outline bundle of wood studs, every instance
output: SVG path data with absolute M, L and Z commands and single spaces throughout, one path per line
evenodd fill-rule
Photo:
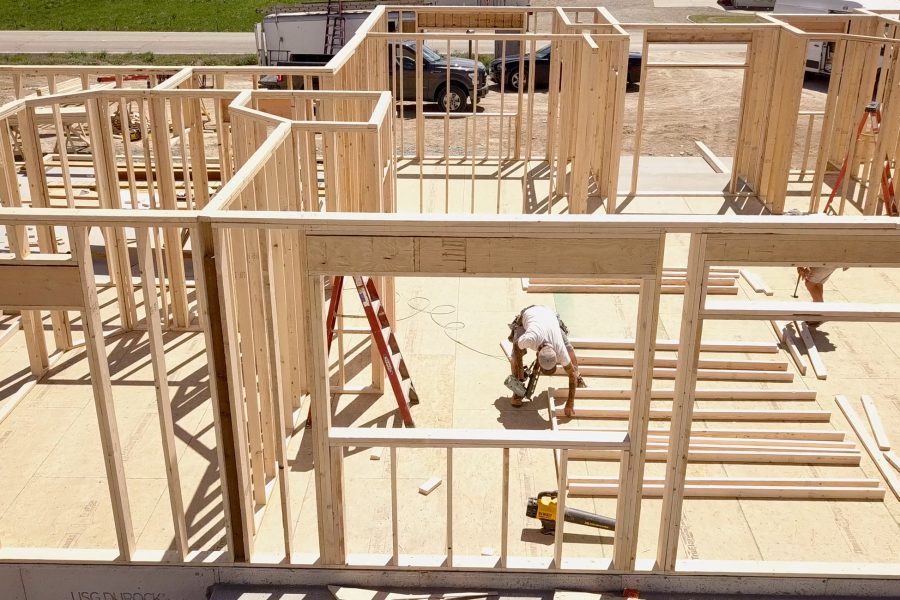
M 854 439 L 847 439 L 845 432 L 824 427 L 806 428 L 807 423 L 829 424 L 832 412 L 819 409 L 795 409 L 715 408 L 715 402 L 816 402 L 816 391 L 801 389 L 740 389 L 729 384 L 721 389 L 697 389 L 688 458 L 691 463 L 848 466 L 859 467 L 862 455 Z M 737 499 L 882 500 L 886 491 L 879 479 L 854 477 L 836 478 L 772 477 L 734 478 L 730 477 L 687 477 L 685 497 Z M 773 342 L 722 342 L 702 342 L 697 380 L 731 382 L 792 382 L 793 374 L 778 354 L 780 348 Z M 555 429 L 602 430 L 626 430 L 632 389 L 578 388 L 574 418 L 566 420 L 562 408 L 568 390 L 551 388 L 549 393 L 551 426 Z M 632 377 L 634 340 L 577 339 L 572 339 L 584 377 Z M 654 383 L 646 457 L 647 462 L 666 462 L 668 454 L 671 407 L 656 407 L 658 403 L 673 400 L 674 390 L 671 384 Z M 618 494 L 618 476 L 568 476 L 568 493 L 573 496 L 614 497 Z M 569 460 L 619 461 L 620 451 L 569 451 Z M 654 379 L 674 379 L 676 358 L 654 358 Z M 645 477 L 643 494 L 649 498 L 663 497 L 663 478 Z M 900 498 L 900 482 L 894 473 L 887 473 L 881 468 L 894 457 L 880 457 L 876 462 L 892 492 Z M 703 358 L 703 353 L 769 354 L 766 359 L 739 359 Z M 678 348 L 677 340 L 657 340 L 657 350 L 670 353 Z M 767 423 L 762 428 L 725 426 L 721 423 Z M 617 356 L 604 356 L 596 351 L 616 351 Z M 856 431 L 868 451 L 868 439 Z M 773 423 L 783 424 L 781 428 L 771 428 Z M 718 426 L 703 422 L 719 422 Z
M 530 293 L 638 293 L 640 289 L 639 279 L 621 278 L 542 278 L 522 278 L 522 289 Z M 739 269 L 730 267 L 711 267 L 707 282 L 707 294 L 712 295 L 736 295 L 738 291 L 737 279 L 740 275 Z M 667 267 L 662 270 L 661 294 L 683 294 L 686 286 L 686 268 Z

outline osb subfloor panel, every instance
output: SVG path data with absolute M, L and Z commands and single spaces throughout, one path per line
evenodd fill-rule
M 503 381 L 509 368 L 498 347 L 515 312 L 537 302 L 554 307 L 577 337 L 633 337 L 638 300 L 635 295 L 526 294 L 519 279 L 397 279 L 396 331 L 422 401 L 412 410 L 418 427 L 549 429 L 546 394 L 521 408 L 511 408 Z M 94 410 L 83 349 L 70 351 L 0 426 L 0 541 L 4 547 L 114 548 L 115 538 Z M 884 502 L 686 500 L 680 554 L 683 558 L 791 561 L 896 562 L 900 554 L 900 505 L 889 492 Z M 836 428 L 855 438 L 833 400 L 834 394 L 847 394 L 862 415 L 859 394 L 872 395 L 891 438 L 900 445 L 899 325 L 826 324 L 814 335 L 829 372 L 827 381 L 796 375 L 793 383 L 772 384 L 702 382 L 701 387 L 816 389 L 817 402 L 699 402 L 700 407 L 747 408 L 822 408 L 833 412 L 831 424 L 789 424 L 782 428 Z M 172 527 L 163 466 L 155 398 L 145 336 L 137 333 L 109 339 L 116 409 L 139 549 L 165 549 L 172 545 Z M 176 437 L 193 549 L 216 549 L 224 546 L 221 502 L 202 335 L 191 332 L 166 335 L 167 363 L 176 421 Z M 456 557 L 500 552 L 501 450 L 458 450 L 453 457 L 453 544 Z M 402 554 L 445 554 L 448 485 L 444 450 L 399 450 L 398 466 L 400 550 Z M 389 452 L 350 451 L 346 458 L 347 548 L 351 554 L 388 554 L 391 549 Z M 550 558 L 553 538 L 540 534 L 538 522 L 524 517 L 526 499 L 540 491 L 556 489 L 555 465 L 551 451 L 515 450 L 511 452 L 509 543 L 510 555 Z M 299 563 L 318 553 L 310 433 L 300 427 L 289 445 L 293 542 Z M 854 269 L 836 273 L 826 287 L 827 299 L 868 302 L 896 302 L 900 292 L 900 272 Z M 880 477 L 864 453 L 861 467 L 827 467 L 697 464 L 689 466 L 689 476 Z M 397 426 L 394 397 L 362 394 L 337 397 L 335 425 Z M 723 199 L 636 198 L 627 212 L 734 212 Z M 28 371 L 21 332 L 0 349 L 1 407 Z M 611 556 L 611 533 L 569 525 L 564 556 L 605 558 Z M 710 322 L 704 330 L 704 340 L 772 341 L 771 327 L 764 323 Z M 279 497 L 276 486 L 256 540 L 257 559 L 265 560 L 281 552 Z M 352 386 L 368 383 L 368 343 L 361 336 L 346 337 L 346 372 Z M 661 500 L 644 500 L 638 549 L 641 559 L 654 557 Z M 659 338 L 676 338 L 679 332 L 682 296 L 662 296 Z M 776 291 L 773 299 L 789 300 L 796 280 L 792 268 L 763 268 L 754 270 Z M 476 199 L 480 212 L 496 212 L 496 179 L 476 180 Z M 521 182 L 501 183 L 501 212 L 521 212 Z M 571 475 L 614 475 L 616 463 L 572 461 Z M 402 177 L 398 185 L 401 209 L 418 205 L 418 177 Z M 684 265 L 688 236 L 670 236 L 665 256 L 667 265 Z M 615 500 L 575 498 L 569 505 L 614 516 Z M 434 209 L 444 202 L 445 178 L 422 179 Z M 471 179 L 451 190 L 451 202 L 470 202 Z M 418 493 L 419 485 L 434 475 L 445 481 L 427 497 Z M 591 387 L 628 387 L 626 379 L 592 380 Z M 101 296 L 107 316 L 114 310 L 114 298 L 108 290 Z M 543 378 L 541 388 L 566 385 L 564 378 Z M 778 427 L 773 424 L 714 424 L 718 427 Z M 650 463 L 647 476 L 662 476 L 662 463 Z M 739 298 L 759 297 L 742 283 Z M 347 294 L 347 311 L 357 311 L 353 294 Z
M 5 546 L 64 548 L 115 548 L 111 510 L 93 398 L 83 347 L 68 352 L 0 426 L 0 476 L 5 484 L 0 487 L 0 538 Z M 138 547 L 149 549 L 166 549 L 173 540 L 155 392 L 145 334 L 112 336 L 107 342 L 119 432 Z M 218 548 L 224 543 L 213 425 L 206 374 L 205 345 L 201 335 L 189 332 L 165 334 L 172 409 L 176 420 L 176 445 L 193 543 L 199 548 Z M 21 333 L 2 349 L 4 382 L 27 377 L 27 361 L 23 361 L 24 340 Z M 112 294 L 104 291 L 100 301 L 111 307 Z M 74 338 L 81 338 L 80 321 L 75 322 Z M 9 387 L 4 387 L 3 398 L 8 398 Z

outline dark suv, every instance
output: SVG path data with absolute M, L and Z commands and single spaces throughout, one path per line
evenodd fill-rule
M 530 67 L 530 55 L 526 54 L 522 60 L 526 72 L 525 77 L 521 77 L 519 71 L 519 55 L 509 55 L 505 57 L 505 63 L 500 58 L 493 60 L 491 64 L 491 76 L 494 81 L 499 84 L 501 79 L 505 74 L 506 82 L 506 86 L 513 90 L 518 90 L 520 84 L 527 86 L 527 71 Z M 535 88 L 540 89 L 548 87 L 549 83 L 551 45 L 538 49 L 535 53 Z M 640 81 L 642 57 L 641 52 L 629 52 L 627 75 L 627 84 L 636 84 Z M 501 67 L 505 64 L 505 73 Z
M 422 47 L 422 97 L 425 102 L 437 102 L 445 111 L 448 103 L 451 111 L 462 112 L 467 110 L 467 104 L 471 98 L 477 103 L 488 91 L 486 66 L 471 59 L 451 57 L 449 68 L 449 88 L 447 62 L 444 57 L 426 45 Z M 402 55 L 398 61 L 393 60 L 393 46 L 389 46 L 390 85 L 393 85 L 394 67 L 402 63 L 402 70 L 397 73 L 399 77 L 402 73 L 403 100 L 416 101 L 416 43 L 411 41 L 402 44 Z M 296 55 L 291 55 L 290 62 L 279 63 L 279 66 L 321 66 L 327 63 L 330 57 L 326 55 Z M 266 89 L 287 89 L 287 77 L 280 75 L 264 75 L 259 80 L 259 86 Z M 293 76 L 293 89 L 303 89 L 302 76 Z M 398 80 L 396 94 L 400 93 L 400 84 Z M 473 71 L 477 66 L 477 77 Z
M 448 67 L 446 58 L 426 45 L 422 47 L 422 96 L 425 102 L 437 102 L 444 111 L 448 105 L 451 112 L 467 111 L 466 105 L 471 98 L 476 103 L 488 92 L 487 73 L 484 65 L 471 59 L 450 57 L 449 68 L 449 92 L 447 83 L 448 79 Z M 411 41 L 402 43 L 402 55 L 398 61 L 391 60 L 391 81 L 393 81 L 393 68 L 402 64 L 403 100 L 416 100 L 416 43 Z M 392 56 L 393 47 L 389 46 Z M 474 76 L 477 71 L 477 82 Z M 398 88 L 395 93 L 401 93 Z

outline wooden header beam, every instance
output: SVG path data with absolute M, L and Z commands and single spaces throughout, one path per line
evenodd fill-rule
M 764 24 L 723 27 L 697 24 L 697 25 L 646 26 L 644 34 L 647 43 L 747 43 L 751 41 L 754 32 L 769 25 Z M 630 24 L 621 24 L 624 28 L 628 29 Z
M 321 275 L 345 274 L 394 275 L 419 273 L 434 276 L 487 276 L 558 275 L 651 276 L 655 275 L 664 238 L 660 236 L 560 238 L 500 237 L 481 238 L 417 236 L 345 236 L 309 235 L 307 241 L 309 273 Z
M 20 260 L 0 260 L 0 306 L 7 309 L 28 310 L 85 310 L 81 287 L 81 275 L 78 263 L 63 255 L 34 255 L 34 261 L 30 256 Z
M 887 217 L 846 217 L 812 216 L 801 218 L 786 216 L 738 216 L 672 215 L 668 217 L 655 215 L 458 215 L 426 214 L 411 216 L 399 214 L 218 210 L 213 202 L 202 210 L 163 210 L 141 211 L 126 209 L 0 208 L 0 225 L 33 225 L 158 226 L 189 227 L 208 222 L 215 228 L 263 227 L 301 230 L 310 235 L 452 237 L 523 237 L 533 239 L 566 239 L 602 236 L 606 238 L 616 237 L 654 236 L 661 233 L 707 233 L 711 237 L 728 233 L 728 239 L 736 239 L 735 234 L 779 234 L 795 240 L 817 235 L 828 236 L 828 244 L 835 244 L 848 237 L 856 236 L 870 246 L 881 236 L 888 236 L 884 241 L 900 238 L 900 221 Z M 785 254 L 792 254 L 793 248 L 785 245 Z M 728 259 L 740 263 L 739 256 Z
M 524 27 L 527 7 L 521 7 L 519 11 L 495 13 L 491 11 L 453 11 L 437 10 L 417 11 L 417 25 L 422 28 L 435 28 L 446 29 L 450 28 L 469 29 L 520 29 Z
M 895 239 L 873 238 L 868 235 L 826 235 L 778 234 L 762 236 L 758 235 L 710 234 L 707 238 L 706 258 L 708 264 L 773 265 L 891 267 L 900 265 L 900 245 Z
M 559 215 L 461 215 L 427 214 L 408 215 L 392 213 L 241 211 L 215 211 L 207 208 L 200 212 L 201 220 L 211 220 L 214 227 L 272 226 L 277 228 L 305 230 L 308 234 L 341 235 L 402 235 L 425 236 L 572 238 L 595 236 L 626 236 L 665 233 L 747 234 L 828 235 L 832 240 L 855 234 L 867 236 L 879 235 L 900 236 L 900 220 L 888 217 L 842 217 L 838 219 L 823 215 L 799 218 L 791 216 L 695 215 L 625 215 L 621 214 Z M 5 212 L 0 209 L 0 223 Z

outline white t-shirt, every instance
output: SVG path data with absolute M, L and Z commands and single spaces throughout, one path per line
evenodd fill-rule
M 522 324 L 525 331 L 516 341 L 519 348 L 537 351 L 543 343 L 548 342 L 556 353 L 558 363 L 564 367 L 570 364 L 570 360 L 556 312 L 544 306 L 537 305 L 526 309 L 522 314 Z

